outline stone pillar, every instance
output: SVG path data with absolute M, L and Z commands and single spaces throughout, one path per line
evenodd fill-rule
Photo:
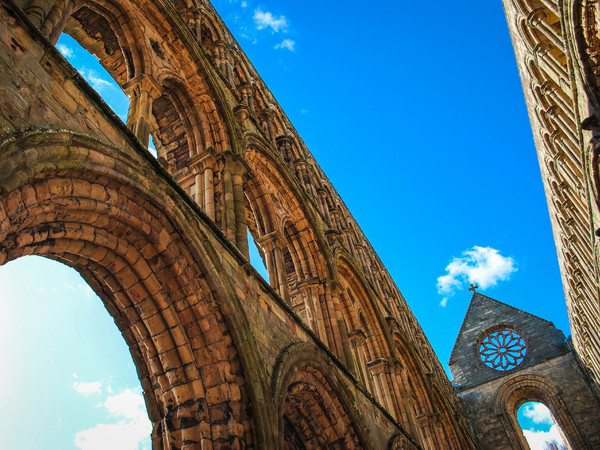
M 249 247 L 247 233 L 244 186 L 247 174 L 246 166 L 240 161 L 235 161 L 232 170 L 233 193 L 234 205 L 234 211 L 236 226 L 236 244 L 241 253 L 249 260 Z
M 36 27 L 41 28 L 55 2 L 52 0 L 31 0 L 24 9 L 26 13 L 31 21 Z
M 211 220 L 215 221 L 214 186 L 214 171 L 215 159 L 212 147 L 211 147 L 202 152 L 198 152 L 188 163 L 194 175 L 195 192 L 194 199 L 198 205 L 202 208 L 205 213 Z
M 214 61 L 215 59 L 215 63 L 220 70 L 227 81 L 233 84 L 233 72 L 230 61 L 229 56 L 229 43 L 225 41 L 216 41 L 214 50 L 215 54 Z
M 339 339 L 337 342 L 337 346 L 340 356 L 352 372 L 356 374 L 356 367 L 352 351 L 350 346 L 350 342 L 348 334 L 348 330 L 343 313 L 343 306 L 340 299 L 344 292 L 343 288 L 340 285 L 332 283 L 331 291 L 332 295 L 332 304 L 334 308 L 334 318 L 335 316 L 334 324 L 337 329 L 339 335 Z
M 253 114 L 255 113 L 254 94 L 254 87 L 249 83 L 246 82 L 238 85 L 237 90 L 243 104 L 245 104 Z
M 323 188 L 319 188 L 317 191 L 319 201 L 319 205 L 323 216 L 324 221 L 329 225 L 331 225 L 331 219 L 328 205 L 327 200 L 327 191 Z
M 223 169 L 222 175 L 223 215 L 223 219 L 224 231 L 228 239 L 232 241 L 245 256 L 249 258 L 244 195 L 244 184 L 247 171 L 246 167 L 243 162 L 229 151 L 222 155 Z
M 289 288 L 287 284 L 287 279 L 285 271 L 282 249 L 286 244 L 279 231 L 274 231 L 259 238 L 258 242 L 265 251 L 266 264 L 269 276 L 271 286 L 275 289 L 283 300 L 289 305 L 290 303 Z
M 358 329 L 351 332 L 349 336 L 352 349 L 353 349 L 357 360 L 359 378 L 371 393 L 373 390 L 371 379 L 368 375 L 366 356 L 366 336 L 363 330 Z
M 261 125 L 264 131 L 268 138 L 272 143 L 276 145 L 275 139 L 274 122 L 274 116 L 275 114 L 273 110 L 269 108 L 265 108 L 261 113 L 260 117 Z
M 293 143 L 293 139 L 289 136 L 285 135 L 281 135 L 276 138 L 276 143 L 277 149 L 287 163 L 293 160 L 293 151 L 292 147 Z
M 304 281 L 298 285 L 298 290 L 304 301 L 308 324 L 311 329 L 322 341 L 326 342 L 325 324 L 323 318 L 323 313 L 321 307 L 321 299 L 324 294 L 324 290 L 322 281 L 318 279 L 313 279 L 308 281 Z
M 71 0 L 57 0 L 52 7 L 43 21 L 40 29 L 45 36 L 55 45 L 59 38 L 64 28 L 66 23 L 74 8 L 74 2 Z
M 127 124 L 134 133 L 146 148 L 149 144 L 150 128 L 150 124 L 152 112 L 152 106 L 153 100 L 161 95 L 161 86 L 154 78 L 146 74 L 141 74 L 128 81 L 124 86 L 124 90 L 130 101 L 129 111 L 127 119 Z

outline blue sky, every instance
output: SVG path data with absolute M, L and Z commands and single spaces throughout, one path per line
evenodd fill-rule
M 366 11 L 363 2 L 296 2 L 217 0 L 213 3 L 344 200 L 409 303 L 444 366 L 448 359 L 471 296 L 467 289 L 470 282 L 478 282 L 483 293 L 554 322 L 566 335 L 570 334 L 554 244 L 539 169 L 515 61 L 501 2 L 400 2 L 373 0 Z M 144 428 L 134 408 L 139 389 L 134 368 L 122 362 L 129 358 L 125 344 L 100 303 L 71 270 L 65 276 L 32 257 L 0 267 L 0 320 L 12 325 L 1 332 L 12 363 L 4 377 L 23 381 L 24 395 L 36 402 L 43 392 L 52 394 L 49 406 L 60 404 L 80 412 L 67 429 L 56 411 L 56 430 L 63 429 L 65 442 L 52 448 L 75 448 L 76 434 L 103 425 Z M 70 39 L 62 37 L 58 47 L 124 120 L 129 103 L 118 87 L 113 86 L 91 56 L 78 52 Z M 27 375 L 42 371 L 49 373 L 47 386 L 28 393 Z M 18 394 L 14 390 L 0 395 L 0 405 Z M 100 315 L 106 315 L 105 336 L 96 324 Z M 79 448 L 94 448 L 90 431 L 89 445 L 79 439 Z M 121 348 L 119 356 L 107 352 L 106 348 Z M 65 323 L 58 311 L 69 311 Z M 36 368 L 29 365 L 38 360 L 46 362 Z M 56 339 L 65 344 L 44 346 Z M 33 289 L 20 294 L 20 285 Z M 3 441 L 9 428 L 0 428 Z M 42 330 L 34 339 L 31 330 Z M 38 313 L 32 323 L 31 311 Z

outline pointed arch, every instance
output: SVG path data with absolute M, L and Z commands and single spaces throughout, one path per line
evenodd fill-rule
M 318 349 L 311 344 L 305 343 L 295 343 L 287 347 L 278 358 L 271 380 L 271 389 L 275 404 L 279 414 L 277 422 L 278 436 L 278 448 L 286 449 L 303 448 L 324 448 L 345 449 L 372 448 L 369 441 L 363 434 L 365 428 L 361 416 L 352 399 L 352 395 L 342 383 L 332 373 L 332 367 L 320 354 Z

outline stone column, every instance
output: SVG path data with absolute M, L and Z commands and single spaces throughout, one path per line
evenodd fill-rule
M 23 9 L 28 16 L 31 21 L 36 27 L 41 28 L 49 13 L 54 4 L 54 0 L 31 0 L 28 4 L 25 2 L 22 3 L 28 5 Z
M 292 150 L 293 140 L 290 136 L 285 135 L 281 135 L 276 138 L 276 143 L 277 149 L 287 163 L 293 160 L 293 154 Z
M 211 220 L 215 221 L 215 212 L 214 189 L 214 175 L 213 168 L 212 164 L 206 164 L 203 171 L 204 200 L 204 209 L 206 214 Z
M 229 43 L 225 41 L 216 41 L 215 44 L 215 50 L 214 48 L 215 56 L 215 63 L 220 70 L 227 81 L 233 84 L 233 71 L 231 67 L 230 59 L 229 54 Z
M 329 225 L 331 226 L 331 219 L 327 202 L 327 191 L 323 188 L 319 188 L 317 192 L 319 201 L 320 208 L 325 222 Z
M 275 114 L 273 110 L 267 107 L 261 113 L 260 119 L 263 129 L 272 143 L 276 144 L 275 140 L 274 123 L 274 116 Z
M 304 281 L 298 285 L 298 290 L 304 301 L 306 311 L 307 311 L 308 324 L 311 329 L 322 341 L 326 342 L 325 324 L 323 318 L 323 313 L 321 307 L 321 299 L 324 294 L 323 282 L 318 279 L 313 279 L 308 281 Z
M 150 128 L 150 124 L 152 112 L 152 106 L 153 100 L 161 95 L 161 86 L 154 78 L 146 74 L 141 74 L 128 81 L 124 86 L 124 90 L 130 101 L 127 124 L 134 133 L 146 148 L 149 144 Z
M 270 284 L 278 293 L 283 300 L 289 305 L 290 303 L 289 289 L 286 276 L 283 257 L 282 249 L 286 244 L 279 231 L 274 231 L 259 238 L 258 242 L 265 251 L 267 269 L 269 274 Z
M 243 162 L 229 151 L 222 154 L 223 167 L 222 180 L 223 202 L 223 217 L 224 231 L 228 239 L 230 239 L 247 258 L 249 258 L 249 251 L 247 235 L 244 193 L 244 185 L 247 169 Z
M 254 96 L 254 87 L 249 83 L 245 82 L 237 86 L 238 91 L 238 95 L 240 96 L 242 103 L 246 105 L 253 114 L 255 113 Z
M 351 345 L 357 358 L 358 372 L 359 378 L 371 393 L 373 390 L 371 380 L 368 373 L 365 347 L 366 349 L 366 336 L 362 329 L 352 331 L 349 336 Z
M 339 338 L 337 347 L 340 355 L 343 359 L 350 370 L 356 373 L 356 367 L 350 344 L 347 325 L 344 319 L 343 308 L 340 298 L 344 293 L 343 289 L 340 285 L 332 283 L 331 289 L 332 297 L 332 304 L 334 308 L 335 325 L 339 334 Z
M 236 245 L 243 255 L 249 260 L 249 247 L 247 233 L 244 187 L 247 174 L 247 169 L 241 161 L 235 161 L 232 168 L 233 195 L 236 232 Z
M 43 21 L 41 28 L 42 33 L 55 45 L 63 30 L 68 19 L 74 8 L 74 2 L 71 0 L 57 0 L 52 7 Z

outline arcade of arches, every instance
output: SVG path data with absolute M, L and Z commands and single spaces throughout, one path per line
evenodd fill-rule
M 155 449 L 241 448 L 321 448 L 468 449 L 477 447 L 457 396 L 406 302 L 352 216 L 208 0 L 0 0 L 0 265 L 30 253 L 45 256 L 75 267 L 102 299 L 129 346 L 144 392 Z M 126 124 L 120 120 L 53 46 L 65 32 L 94 54 L 131 100 Z M 269 275 L 267 284 L 248 262 L 248 232 L 259 247 Z M 551 137 L 568 151 L 572 120 L 561 113 L 549 116 L 543 110 L 543 118 L 562 125 L 565 133 Z M 594 277 L 583 277 L 577 292 L 598 289 Z M 574 252 L 564 258 L 576 265 L 590 255 Z M 584 250 L 593 247 L 586 234 L 575 230 Z M 540 92 L 559 102 L 561 91 L 545 88 Z M 563 62 L 557 52 L 545 53 L 550 65 Z M 581 169 L 575 162 L 558 167 L 575 174 Z M 159 157 L 154 158 L 147 149 L 151 135 Z M 540 32 L 557 31 L 555 20 Z

